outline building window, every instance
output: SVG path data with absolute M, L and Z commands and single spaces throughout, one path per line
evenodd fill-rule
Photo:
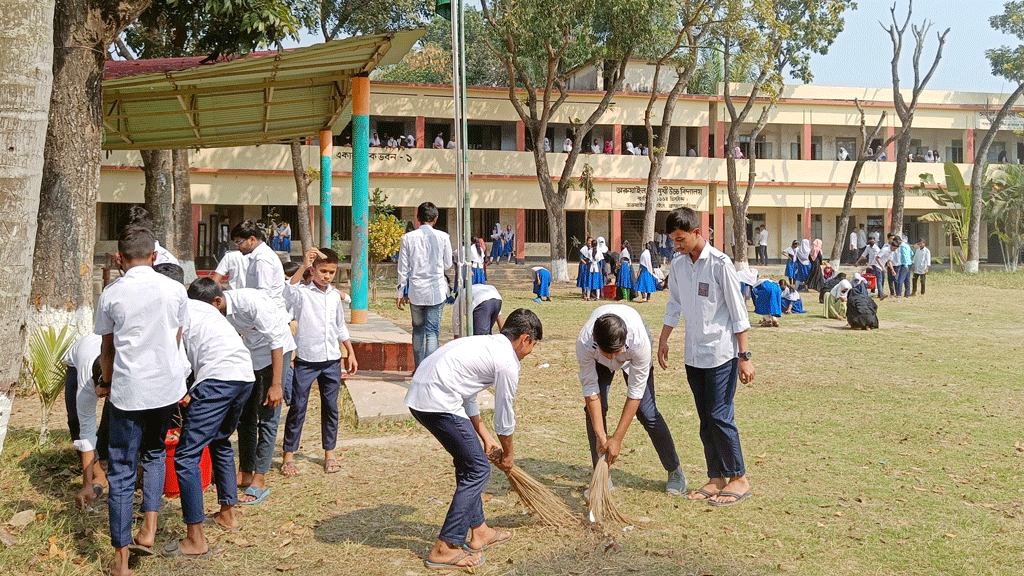
M 479 124 L 469 123 L 467 130 L 467 140 L 469 149 L 482 150 L 501 150 L 502 132 L 500 125 Z
M 839 157 L 840 149 L 845 149 L 848 154 L 847 160 L 855 160 L 858 155 L 856 140 L 855 138 L 836 138 L 836 146 L 837 160 Z
M 471 234 L 476 237 L 481 238 L 488 244 L 492 242 L 491 235 L 493 228 L 496 223 L 500 223 L 500 213 L 499 209 L 481 208 L 471 208 Z
M 790 144 L 790 159 L 795 160 L 800 160 L 800 142 L 798 137 L 798 141 Z
M 951 141 L 951 145 L 945 148 L 945 155 L 948 160 L 957 163 L 963 163 L 963 142 L 959 139 L 955 139 Z
M 129 203 L 100 203 L 100 226 L 98 232 L 98 239 L 105 241 L 118 239 L 120 232 L 120 228 L 127 224 L 128 218 L 128 211 L 135 204 Z
M 352 210 L 350 206 L 333 206 L 331 212 L 331 223 L 332 239 L 336 234 L 340 241 L 350 241 L 352 238 Z M 297 230 L 293 227 L 293 239 Z
M 811 231 L 811 235 L 812 239 L 822 239 L 822 217 L 820 213 L 812 215 Z
M 747 223 L 746 225 L 747 229 L 746 233 L 747 239 L 753 241 L 754 239 L 754 229 L 765 224 L 765 214 L 762 213 L 758 214 L 751 213 L 747 215 Z
M 525 238 L 525 242 L 536 243 L 546 243 L 550 241 L 549 238 L 548 219 L 546 210 L 543 209 L 539 210 L 525 210 L 525 223 L 526 227 Z
M 812 136 L 811 149 L 811 160 L 818 160 L 822 159 L 822 143 L 823 141 L 822 136 Z

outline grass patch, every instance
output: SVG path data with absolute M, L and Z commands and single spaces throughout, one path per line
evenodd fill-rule
M 663 494 L 666 475 L 641 427 L 633 425 L 611 473 L 620 510 L 631 518 L 649 520 L 633 530 L 611 534 L 550 530 L 525 516 L 503 473 L 493 472 L 484 509 L 491 524 L 517 529 L 514 541 L 486 552 L 487 562 L 477 573 L 491 575 L 631 574 L 964 575 L 1006 575 L 1020 572 L 1024 525 L 1020 383 L 1024 273 L 987 272 L 976 276 L 931 274 L 927 296 L 880 303 L 880 330 L 867 332 L 845 330 L 840 322 L 822 318 L 816 295 L 805 295 L 806 316 L 783 316 L 780 329 L 752 328 L 751 341 L 758 376 L 737 394 L 737 419 L 754 496 L 737 507 L 718 509 Z M 302 476 L 286 480 L 273 469 L 269 478 L 272 493 L 261 506 L 244 507 L 243 531 L 237 535 L 213 534 L 219 553 L 211 560 L 186 565 L 152 558 L 137 566 L 137 574 L 266 574 L 294 564 L 294 574 L 365 575 L 425 574 L 420 560 L 435 539 L 455 484 L 450 458 L 421 427 L 408 422 L 354 427 L 350 402 L 342 400 L 341 473 L 327 476 L 320 469 L 318 394 L 313 394 L 299 459 Z M 575 289 L 555 287 L 553 303 L 535 304 L 529 291 L 503 290 L 505 312 L 521 306 L 536 310 L 544 323 L 546 336 L 523 365 L 517 405 L 516 462 L 582 515 L 580 495 L 591 475 L 573 344 L 581 324 L 597 305 L 579 300 Z M 82 513 L 69 505 L 80 484 L 66 433 L 54 433 L 59 447 L 34 448 L 38 406 L 19 397 L 20 414 L 0 460 L 0 524 L 22 509 L 33 508 L 43 517 L 26 527 L 15 547 L 0 546 L 0 565 L 10 574 L 92 574 L 110 558 L 105 512 Z M 671 370 L 656 372 L 657 402 L 669 425 L 691 487 L 703 481 L 704 465 L 695 412 L 682 365 L 683 336 L 678 329 L 671 342 Z M 161 517 L 160 543 L 183 534 L 177 499 L 168 499 Z M 658 292 L 649 304 L 634 304 L 657 334 L 667 295 Z M 409 329 L 409 314 L 383 298 L 374 309 Z M 615 383 L 611 403 L 621 407 L 625 385 Z M 441 330 L 450 336 L 450 307 Z M 65 556 L 51 554 L 50 537 Z

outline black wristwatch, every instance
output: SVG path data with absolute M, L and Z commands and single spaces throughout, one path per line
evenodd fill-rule
M 751 360 L 752 356 L 752 352 L 751 351 L 748 351 L 744 352 L 739 352 L 738 354 L 738 358 L 741 359 L 747 360 Z

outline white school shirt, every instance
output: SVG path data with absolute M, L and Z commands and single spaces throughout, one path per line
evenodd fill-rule
M 470 247 L 469 252 L 469 261 L 473 269 L 484 269 L 484 254 L 480 251 L 479 246 L 475 245 Z
M 867 244 L 867 232 L 863 229 L 858 229 L 857 234 L 857 245 L 859 249 L 863 249 Z
M 345 321 L 345 315 L 340 292 L 328 284 L 326 291 L 319 289 L 313 281 L 306 285 L 299 283 L 286 285 L 285 292 L 291 311 L 298 324 L 295 334 L 296 350 L 296 358 L 310 362 L 336 361 L 341 359 L 339 343 L 349 340 L 350 336 Z
M 789 288 L 783 289 L 781 295 L 783 299 L 788 301 L 797 302 L 801 301 L 801 297 L 799 293 L 795 289 Z
M 158 254 L 153 262 L 153 266 L 164 263 L 171 263 L 180 266 L 179 260 L 175 257 L 166 249 L 161 246 L 158 241 L 154 241 L 154 251 Z
M 854 232 L 850 232 L 849 239 L 849 245 L 851 249 L 857 249 L 858 245 L 858 236 L 856 231 L 852 231 Z
M 93 366 L 101 351 L 102 337 L 95 334 L 87 334 L 76 341 L 67 351 L 63 359 L 64 365 L 77 370 L 76 389 L 76 411 L 79 423 L 79 438 L 73 441 L 74 448 L 80 452 L 88 452 L 96 449 L 97 437 L 97 428 L 96 407 L 98 400 L 95 390 L 95 384 L 92 377 Z
M 715 368 L 737 357 L 738 345 L 735 334 L 749 330 L 750 326 L 747 310 L 733 263 L 728 256 L 707 243 L 695 263 L 688 253 L 672 260 L 668 284 L 669 299 L 663 321 L 666 326 L 675 327 L 683 317 L 685 323 L 685 364 L 698 368 Z
M 249 262 L 246 276 L 245 287 L 254 288 L 264 292 L 269 296 L 282 312 L 288 311 L 283 293 L 285 282 L 283 266 L 279 257 L 265 242 L 262 242 L 248 254 Z
M 182 337 L 187 355 L 195 376 L 195 384 L 212 379 L 230 382 L 254 382 L 253 360 L 241 337 L 233 326 L 218 309 L 211 304 L 202 301 L 189 299 L 188 303 L 189 313 L 189 320 Z
M 863 249 L 862 256 L 865 260 L 869 266 L 873 266 L 876 257 L 880 250 L 879 246 L 869 244 Z
M 624 260 L 627 261 L 631 262 L 631 255 L 628 248 L 623 248 L 620 253 L 620 262 Z
M 448 284 L 444 272 L 452 267 L 452 248 L 449 234 L 436 230 L 428 224 L 421 224 L 420 227 L 403 235 L 397 264 L 398 284 L 395 298 L 403 298 L 407 288 L 409 301 L 412 305 L 423 306 L 433 306 L 443 302 L 447 299 Z
M 284 354 L 295 350 L 296 346 L 289 327 L 290 316 L 282 314 L 272 300 L 263 292 L 248 287 L 224 292 L 226 307 L 225 317 L 242 338 L 245 346 L 250 352 L 253 370 L 260 370 L 272 364 L 271 350 L 280 348 Z
M 653 270 L 653 267 L 651 255 L 649 249 L 645 249 L 641 254 L 640 259 L 640 266 L 650 272 Z
M 925 247 L 918 250 L 915 254 L 913 260 L 913 272 L 917 274 L 925 274 L 930 266 L 931 258 L 930 248 Z
M 480 414 L 477 402 L 477 393 L 494 386 L 494 425 L 496 433 L 503 436 L 513 435 L 516 423 L 513 405 L 518 385 L 520 362 L 509 339 L 504 334 L 473 336 L 452 340 L 425 358 L 414 373 L 404 400 L 405 406 L 421 412 L 450 414 L 468 419 Z
M 646 389 L 652 365 L 651 340 L 648 327 L 638 312 L 630 306 L 619 304 L 610 304 L 597 307 L 582 328 L 576 342 L 576 356 L 578 364 L 580 381 L 584 398 L 599 394 L 598 376 L 595 364 L 600 363 L 614 373 L 621 369 L 625 371 L 627 376 L 627 398 L 638 400 L 642 398 Z M 599 318 L 607 314 L 612 314 L 620 318 L 626 325 L 626 339 L 622 350 L 611 359 L 602 354 L 594 338 L 594 325 Z
M 188 319 L 187 295 L 182 285 L 156 272 L 149 266 L 134 266 L 106 287 L 101 294 L 96 306 L 95 333 L 101 335 L 112 334 L 115 348 L 110 401 L 121 411 L 134 411 L 164 407 L 175 403 L 185 395 L 184 370 L 177 340 L 178 330 L 186 324 Z
M 767 247 L 768 243 L 769 232 L 767 230 L 763 230 L 759 233 L 758 244 L 759 246 L 763 246 Z
M 497 300 L 502 301 L 502 296 L 494 286 L 487 284 L 474 284 L 472 287 L 472 311 L 482 303 L 489 300 Z M 465 292 L 466 291 L 460 291 L 456 298 L 453 306 L 452 319 L 453 336 L 460 337 L 462 330 L 462 319 L 458 311 Z
M 228 278 L 228 284 L 230 289 L 246 288 L 246 279 L 251 261 L 248 257 L 237 250 L 228 250 L 223 256 L 215 269 L 215 273 Z

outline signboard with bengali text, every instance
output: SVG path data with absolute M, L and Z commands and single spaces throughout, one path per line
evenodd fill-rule
M 679 184 L 673 185 L 663 185 L 658 188 L 657 203 L 657 210 L 671 210 L 683 206 L 687 206 L 698 209 L 706 206 L 707 185 Z M 630 185 L 626 184 L 612 184 L 612 194 L 611 209 L 626 210 L 644 210 L 646 206 L 646 198 L 647 188 L 645 184 Z

